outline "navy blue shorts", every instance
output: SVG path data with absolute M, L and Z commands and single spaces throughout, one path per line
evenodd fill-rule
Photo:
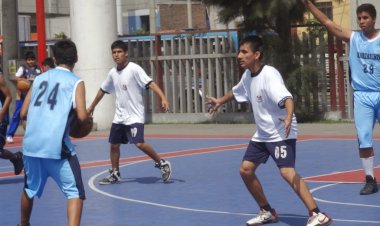
M 113 123 L 111 127 L 110 135 L 109 138 L 109 142 L 112 144 L 126 144 L 128 143 L 133 144 L 140 143 L 144 143 L 144 124 L 142 123 L 137 123 L 129 125 L 119 124 Z
M 274 142 L 260 142 L 250 141 L 244 156 L 243 160 L 252 162 L 256 164 L 266 163 L 270 155 L 274 161 L 279 168 L 288 167 L 295 168 L 296 148 L 296 139 L 289 139 L 284 141 Z

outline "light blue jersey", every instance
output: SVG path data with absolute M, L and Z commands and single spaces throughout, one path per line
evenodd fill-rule
M 352 82 L 351 83 L 354 91 L 371 91 L 380 92 L 380 34 L 376 37 L 370 40 L 361 32 L 353 32 L 351 36 L 350 43 L 350 49 L 349 58 L 351 73 Z
M 69 112 L 73 109 L 75 102 L 75 91 L 78 83 L 81 81 L 80 78 L 68 70 L 61 67 L 57 67 L 42 74 L 36 77 L 32 87 L 32 94 L 27 117 L 27 124 L 25 134 L 23 141 L 23 154 L 27 156 L 43 158 L 60 159 L 64 153 L 71 155 L 75 154 L 74 147 L 69 138 L 68 123 Z

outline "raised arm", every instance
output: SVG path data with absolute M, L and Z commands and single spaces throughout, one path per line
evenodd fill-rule
M 304 0 L 305 5 L 313 15 L 321 24 L 325 26 L 328 31 L 337 37 L 341 39 L 346 42 L 349 42 L 352 31 L 349 29 L 345 29 L 338 25 L 330 19 L 321 11 L 309 0 Z

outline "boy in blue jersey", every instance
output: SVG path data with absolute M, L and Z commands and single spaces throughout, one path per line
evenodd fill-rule
M 362 195 L 368 195 L 378 192 L 378 188 L 374 172 L 373 130 L 376 120 L 380 121 L 380 32 L 375 29 L 376 15 L 376 8 L 371 4 L 363 4 L 359 6 L 356 11 L 357 21 L 361 31 L 352 31 L 341 27 L 331 20 L 324 14 L 309 0 L 304 0 L 305 5 L 318 21 L 327 28 L 327 30 L 333 34 L 338 38 L 350 44 L 349 59 L 349 63 L 351 71 L 351 83 L 354 93 L 354 117 L 357 135 L 359 143 L 359 154 L 362 161 L 362 165 L 364 169 L 366 183 L 359 193 Z
M 79 77 L 72 73 L 74 66 L 78 59 L 76 45 L 71 41 L 67 40 L 63 40 L 55 43 L 53 50 L 55 60 L 58 66 L 54 69 L 49 70 L 36 78 L 25 99 L 21 112 L 22 119 L 27 119 L 26 129 L 23 141 L 23 154 L 25 178 L 25 185 L 21 200 L 21 222 L 20 226 L 28 226 L 33 205 L 33 200 L 35 196 L 39 197 L 43 194 L 44 187 L 48 177 L 52 177 L 68 200 L 67 203 L 67 221 L 69 226 L 79 226 L 80 222 L 85 194 L 81 173 L 80 165 L 76 154 L 74 145 L 70 142 L 69 132 L 70 118 L 71 114 L 77 114 L 79 120 L 84 123 L 89 119 L 85 104 L 85 88 L 84 83 Z M 49 132 L 46 132 L 46 128 L 49 128 Z
M 20 66 L 15 75 L 14 81 L 15 85 L 21 79 L 27 79 L 32 82 L 35 78 L 37 76 L 42 72 L 41 68 L 36 64 L 36 57 L 34 53 L 34 52 L 29 51 L 25 53 L 25 64 L 21 66 Z M 16 90 L 16 97 L 15 108 L 11 121 L 9 128 L 6 135 L 6 139 L 7 143 L 14 143 L 13 138 L 19 125 L 20 121 L 20 112 L 26 93 L 22 93 L 18 90 Z
M 23 168 L 22 156 L 22 152 L 13 153 L 8 150 L 4 149 L 6 132 L 8 124 L 9 118 L 8 111 L 11 100 L 12 99 L 11 94 L 2 73 L 2 69 L 0 67 L 0 158 L 10 160 L 14 167 L 14 172 L 16 175 L 20 174 Z

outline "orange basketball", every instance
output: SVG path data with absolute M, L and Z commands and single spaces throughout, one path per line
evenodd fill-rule
M 22 78 L 20 79 L 18 79 L 17 82 L 17 88 L 20 92 L 24 92 L 23 93 L 28 91 L 31 85 L 30 81 L 26 79 Z
M 77 117 L 76 113 L 74 113 L 74 115 L 70 123 L 70 136 L 74 138 L 82 138 L 86 136 L 92 131 L 93 125 L 93 118 L 91 117 L 87 118 L 89 119 L 84 122 L 81 122 Z

